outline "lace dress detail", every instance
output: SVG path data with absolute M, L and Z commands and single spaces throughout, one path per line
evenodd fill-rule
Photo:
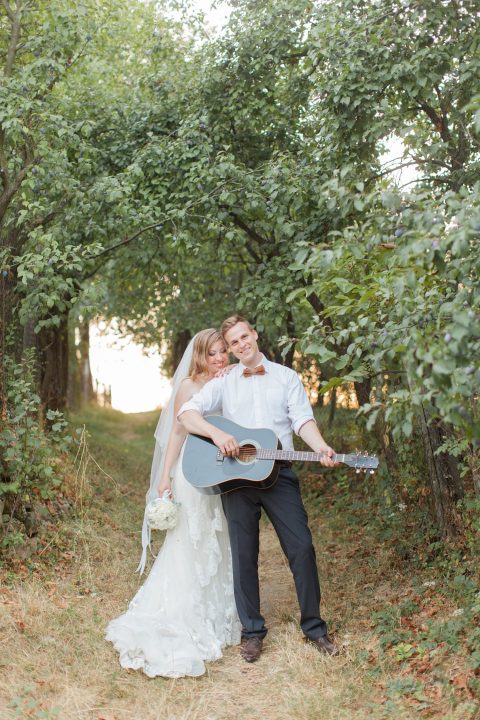
M 203 495 L 188 483 L 181 472 L 181 456 L 177 463 L 172 484 L 175 500 L 181 504 L 178 524 L 171 530 L 167 531 L 164 542 L 147 579 L 130 603 L 127 612 L 109 623 L 106 636 L 118 652 L 121 667 L 141 670 L 150 677 L 160 676 L 174 678 L 185 676 L 199 676 L 205 672 L 205 662 L 220 659 L 225 646 L 239 644 L 241 631 L 234 600 L 231 556 L 227 526 L 219 495 Z

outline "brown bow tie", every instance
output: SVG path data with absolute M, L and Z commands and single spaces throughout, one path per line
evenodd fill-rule
M 243 376 L 248 377 L 250 377 L 254 375 L 264 375 L 266 371 L 263 365 L 260 365 L 253 369 L 245 368 L 243 371 Z

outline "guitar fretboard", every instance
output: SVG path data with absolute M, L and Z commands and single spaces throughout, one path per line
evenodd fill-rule
M 310 451 L 278 450 L 280 449 L 257 449 L 253 452 L 258 459 L 295 461 L 317 461 L 319 462 L 325 457 L 326 453 L 317 453 Z M 334 454 L 331 459 L 335 462 L 340 462 L 345 463 L 352 459 L 351 456 L 343 454 Z
M 241 447 L 239 460 L 246 462 L 250 460 L 279 460 L 292 461 L 320 462 L 326 457 L 326 453 L 317 453 L 310 451 L 300 451 L 275 449 L 255 448 L 248 445 Z M 378 461 L 375 457 L 359 454 L 340 454 L 334 453 L 331 459 L 336 463 L 342 463 L 358 469 L 375 468 L 378 466 Z M 223 457 L 218 452 L 218 458 Z

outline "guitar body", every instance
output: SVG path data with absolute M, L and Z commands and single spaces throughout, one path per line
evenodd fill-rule
M 205 494 L 219 494 L 251 486 L 267 490 L 275 483 L 278 472 L 278 464 L 273 460 L 259 459 L 255 457 L 245 460 L 221 456 L 217 448 L 210 439 L 198 435 L 188 434 L 184 450 L 182 466 L 183 473 L 188 482 Z M 245 428 L 221 416 L 208 416 L 204 418 L 210 423 L 235 437 L 240 446 L 271 449 L 276 450 L 279 446 L 278 438 L 271 429 L 253 429 Z

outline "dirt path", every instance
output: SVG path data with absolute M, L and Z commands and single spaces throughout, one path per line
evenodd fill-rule
M 362 530 L 346 527 L 325 508 L 311 507 L 311 524 L 316 543 L 323 591 L 323 613 L 344 650 L 340 658 L 326 658 L 304 643 L 298 625 L 298 610 L 291 576 L 271 526 L 264 521 L 261 538 L 261 586 L 263 609 L 270 631 L 260 662 L 248 666 L 238 655 L 238 648 L 227 648 L 223 659 L 210 665 L 206 674 L 199 679 L 149 679 L 140 673 L 121 670 L 114 650 L 103 638 L 107 621 L 123 612 L 139 584 L 133 572 L 138 558 L 140 521 L 150 454 L 153 416 L 119 416 L 107 413 L 101 421 L 90 417 L 93 434 L 91 447 L 99 464 L 114 478 L 114 483 L 91 464 L 88 469 L 93 485 L 86 514 L 63 525 L 43 557 L 52 552 L 50 564 L 35 567 L 22 582 L 5 583 L 1 589 L 1 644 L 0 719 L 27 718 L 58 718 L 62 720 L 256 720 L 352 720 L 379 720 L 389 718 L 419 718 L 418 703 L 394 702 L 385 692 L 392 675 L 372 667 L 372 658 L 378 659 L 379 647 L 370 619 L 374 605 L 393 601 L 399 592 L 387 555 L 362 546 Z M 444 698 L 429 699 L 429 717 L 463 720 L 472 716 L 459 706 L 454 714 L 440 714 Z

